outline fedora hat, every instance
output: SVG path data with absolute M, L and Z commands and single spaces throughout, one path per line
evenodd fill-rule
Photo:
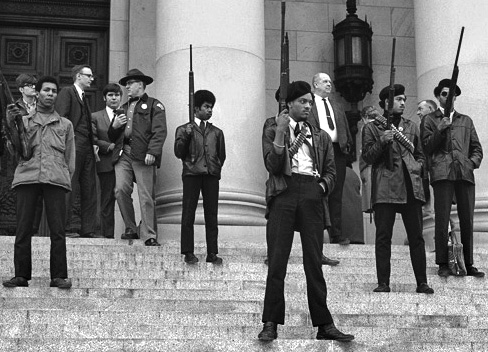
M 131 80 L 138 80 L 143 82 L 147 85 L 151 84 L 153 82 L 153 78 L 149 76 L 144 75 L 140 70 L 136 69 L 132 69 L 127 72 L 126 76 L 119 80 L 119 84 L 123 86 L 125 86 L 128 81 Z

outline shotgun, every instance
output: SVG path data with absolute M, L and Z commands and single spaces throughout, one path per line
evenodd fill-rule
M 388 99 L 387 120 L 387 125 L 386 129 L 391 129 L 391 119 L 393 115 L 394 100 L 395 92 L 394 81 L 395 83 L 395 74 L 396 70 L 394 66 L 396 40 L 397 38 L 393 38 L 392 49 L 391 65 L 390 74 L 390 78 L 389 95 Z M 391 171 L 393 171 L 393 152 L 390 144 L 387 151 L 387 168 Z
M 444 111 L 444 117 L 450 117 L 450 114 L 453 108 L 453 101 L 455 96 L 455 92 L 459 73 L 458 62 L 464 31 L 464 25 L 461 30 L 460 38 L 459 40 L 457 52 L 454 65 L 451 81 L 447 98 Z
M 287 108 L 285 100 L 286 100 L 289 82 L 289 44 L 288 33 L 285 33 L 285 22 L 286 4 L 283 0 L 282 4 L 281 19 L 281 56 L 280 79 L 280 91 L 279 108 L 279 112 Z

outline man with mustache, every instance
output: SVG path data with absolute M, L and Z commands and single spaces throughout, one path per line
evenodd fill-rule
M 303 264 L 306 278 L 309 309 L 313 326 L 318 326 L 317 339 L 352 341 L 355 336 L 342 333 L 335 326 L 326 302 L 327 290 L 323 275 L 321 259 L 323 244 L 323 232 L 325 225 L 330 223 L 327 216 L 326 198 L 334 186 L 336 176 L 331 139 L 326 132 L 311 125 L 306 121 L 314 102 L 310 85 L 302 81 L 290 83 L 285 101 L 288 109 L 283 110 L 274 121 L 267 120 L 263 132 L 262 142 L 264 162 L 269 175 L 266 185 L 266 197 L 269 226 L 267 238 L 268 254 L 268 270 L 262 319 L 263 329 L 257 337 L 262 341 L 270 341 L 277 338 L 277 324 L 284 324 L 285 314 L 284 281 L 295 230 L 300 232 L 303 252 Z
M 185 255 L 184 261 L 189 264 L 196 264 L 199 260 L 194 254 L 194 219 L 200 193 L 202 193 L 205 222 L 207 249 L 206 261 L 215 264 L 222 264 L 222 258 L 218 257 L 218 209 L 219 181 L 221 177 L 221 170 L 226 158 L 224 135 L 221 129 L 207 121 L 211 118 L 216 99 L 213 93 L 207 90 L 200 90 L 194 93 L 194 122 L 190 122 L 178 127 L 176 131 L 174 150 L 176 157 L 182 160 L 183 166 L 183 195 L 181 231 L 181 253 Z

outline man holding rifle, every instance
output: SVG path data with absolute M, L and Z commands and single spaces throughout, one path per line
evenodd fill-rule
M 426 154 L 430 157 L 431 161 L 429 170 L 431 183 L 434 191 L 435 233 L 436 262 L 439 266 L 438 275 L 445 278 L 451 274 L 448 265 L 448 228 L 453 196 L 456 195 L 457 208 L 460 224 L 461 242 L 463 246 L 463 253 L 468 276 L 484 277 L 484 273 L 479 271 L 473 265 L 473 220 L 475 200 L 475 182 L 473 170 L 479 168 L 483 156 L 483 152 L 472 120 L 469 116 L 461 114 L 453 109 L 455 98 L 461 94 L 461 89 L 449 79 L 442 79 L 434 90 L 434 94 L 439 102 L 439 109 L 424 118 L 423 131 L 423 143 Z M 448 102 L 450 94 L 452 101 Z
M 406 99 L 404 85 L 394 83 L 393 87 L 388 86 L 382 89 L 379 96 L 380 100 L 379 104 L 381 108 L 385 109 L 385 118 L 391 112 L 389 118 L 391 125 L 379 122 L 386 119 L 381 116 L 376 117 L 375 121 L 364 126 L 362 138 L 362 157 L 366 163 L 372 165 L 372 204 L 376 229 L 375 251 L 378 286 L 373 292 L 390 292 L 391 252 L 391 242 L 396 213 L 401 213 L 409 242 L 410 254 L 412 264 L 417 283 L 416 292 L 430 294 L 435 292 L 427 285 L 425 244 L 422 234 L 422 205 L 425 201 L 421 174 L 424 161 L 420 140 L 419 129 L 414 122 L 402 117 Z M 406 139 L 401 142 L 398 132 Z M 391 87 L 395 91 L 390 95 Z M 393 103 L 388 97 L 393 96 Z

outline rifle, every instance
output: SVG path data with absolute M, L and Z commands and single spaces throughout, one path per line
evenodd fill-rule
M 2 122 L 2 138 L 7 149 L 12 156 L 16 156 L 20 155 L 24 160 L 29 160 L 32 156 L 32 152 L 29 146 L 27 135 L 21 114 L 17 114 L 12 118 L 8 120 L 6 109 L 11 110 L 16 108 L 15 100 L 11 92 L 7 80 L 0 69 L 0 86 L 1 90 L 0 95 L 0 99 Z
M 389 95 L 388 99 L 387 118 L 387 129 L 391 129 L 391 118 L 393 115 L 393 111 L 395 91 L 394 83 L 395 81 L 395 74 L 396 70 L 394 66 L 396 40 L 397 38 L 393 38 L 391 63 L 390 78 Z M 393 155 L 391 145 L 389 145 L 387 152 L 388 156 L 387 161 L 387 167 L 391 172 L 393 169 Z
M 455 61 L 452 75 L 448 94 L 445 106 L 444 113 L 444 117 L 449 117 L 451 112 L 453 108 L 453 102 L 455 94 L 459 72 L 459 70 L 458 65 L 457 65 L 464 32 L 464 25 L 461 30 L 460 38 L 459 40 L 457 52 Z
M 281 36 L 281 56 L 280 79 L 280 91 L 279 108 L 279 112 L 287 108 L 285 99 L 286 100 L 289 82 L 289 44 L 288 33 L 285 33 L 285 22 L 286 2 L 282 1 Z
M 190 43 L 190 59 L 189 82 L 189 122 L 194 126 L 194 112 L 195 114 L 194 107 L 194 75 L 192 65 L 192 46 Z M 190 144 L 191 162 L 194 164 L 197 152 L 197 147 L 195 142 L 191 143 Z M 191 140 L 195 141 L 194 130 L 192 128 L 191 136 Z

